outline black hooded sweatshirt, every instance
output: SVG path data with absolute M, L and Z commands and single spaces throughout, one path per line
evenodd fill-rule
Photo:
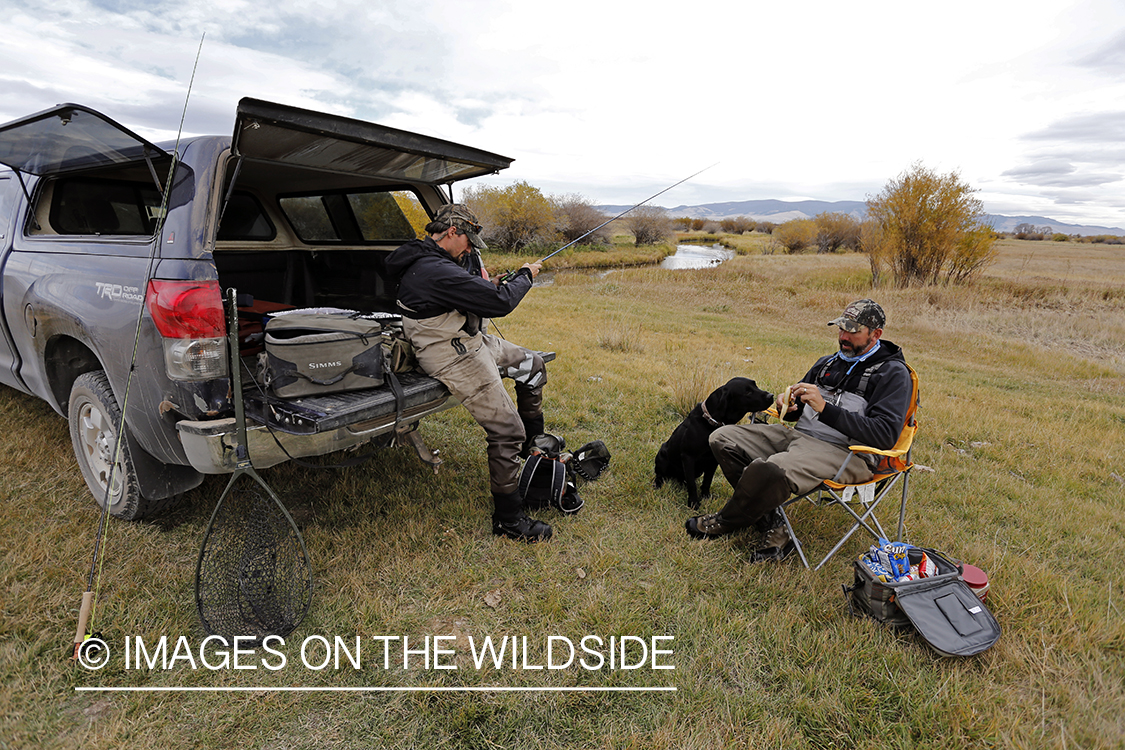
M 479 275 L 474 274 L 458 263 L 429 236 L 421 240 L 411 240 L 392 252 L 384 262 L 389 278 L 397 287 L 396 297 L 398 306 L 408 318 L 423 319 L 454 311 L 460 312 L 468 317 L 502 317 L 512 312 L 530 289 L 533 279 L 530 270 L 522 268 L 510 282 L 497 285 Z
M 880 342 L 880 349 L 869 359 L 859 363 L 855 367 L 833 354 L 820 358 L 803 378 L 802 382 L 814 383 L 827 388 L 858 393 L 864 372 L 878 365 L 866 384 L 864 396 L 868 403 L 864 414 L 847 411 L 831 403 L 826 404 L 820 416 L 820 421 L 863 444 L 886 451 L 894 446 L 902 430 L 912 393 L 911 378 L 900 347 L 883 338 Z M 786 417 L 790 421 L 797 418 L 806 406 L 798 400 L 798 409 Z

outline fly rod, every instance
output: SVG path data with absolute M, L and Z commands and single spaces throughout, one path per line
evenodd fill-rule
M 697 172 L 684 178 L 625 210 L 571 241 L 535 262 L 537 264 L 541 264 L 563 250 L 579 242 L 583 239 L 611 223 L 677 186 L 693 178 L 716 165 L 712 164 Z M 499 277 L 502 283 L 514 278 L 516 271 L 510 271 Z
M 126 431 L 125 416 L 135 367 L 144 309 L 143 305 L 139 308 L 134 334 L 133 351 L 114 440 L 113 457 L 106 483 L 86 588 L 82 596 L 71 659 L 77 662 L 86 643 L 90 642 L 95 652 L 102 641 L 93 632 L 93 620 L 107 540 L 108 518 L 112 496 L 114 475 L 121 461 L 121 445 Z M 161 191 L 161 204 L 148 261 L 145 286 L 152 276 L 154 263 L 167 214 L 171 189 L 180 158 L 180 142 L 189 101 L 205 37 L 205 32 L 201 37 L 188 85 L 183 109 L 165 185 Z M 124 496 L 126 488 L 123 484 L 121 490 Z M 151 161 L 148 168 L 153 169 Z

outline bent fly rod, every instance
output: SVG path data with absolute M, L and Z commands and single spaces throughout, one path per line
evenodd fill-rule
M 541 264 L 563 250 L 579 242 L 583 239 L 627 214 L 677 186 L 695 177 L 719 163 L 717 162 L 688 176 L 669 186 L 640 202 L 631 206 L 625 210 L 588 231 L 535 262 L 537 264 Z M 502 283 L 514 278 L 516 271 L 509 271 L 499 278 Z

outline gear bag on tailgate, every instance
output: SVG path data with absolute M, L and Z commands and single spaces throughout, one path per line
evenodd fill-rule
M 382 345 L 385 332 L 400 320 L 400 316 L 386 313 L 365 313 L 335 308 L 304 308 L 270 314 L 265 327 L 265 351 L 260 360 L 263 379 L 270 390 L 278 397 L 289 398 L 363 389 L 382 386 L 385 374 L 384 353 Z

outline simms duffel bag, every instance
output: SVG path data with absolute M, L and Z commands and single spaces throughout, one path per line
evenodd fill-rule
M 385 369 L 382 342 L 385 330 L 400 318 L 396 315 L 381 313 L 363 313 L 335 308 L 305 308 L 270 314 L 265 327 L 265 351 L 262 357 L 262 377 L 272 393 L 281 398 L 292 398 L 377 387 L 383 385 Z

